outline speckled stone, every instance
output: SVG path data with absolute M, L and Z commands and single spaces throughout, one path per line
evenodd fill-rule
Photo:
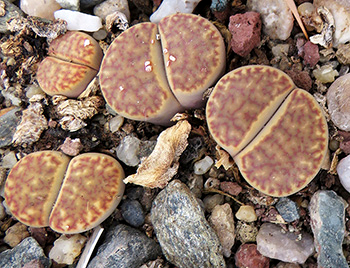
M 291 200 L 288 198 L 280 198 L 280 199 L 276 205 L 276 208 L 279 213 L 286 222 L 292 222 L 299 219 L 300 217 L 299 213 L 299 209 L 295 202 Z
M 216 234 L 206 220 L 202 209 L 196 198 L 191 192 L 186 185 L 177 180 L 173 180 L 168 186 L 159 193 L 153 203 L 151 211 L 151 220 L 158 240 L 161 246 L 164 256 L 172 263 L 180 268 L 192 268 L 227 267 L 223 258 L 220 242 Z
M 152 239 L 147 237 L 145 234 L 138 230 L 128 226 L 122 224 L 111 227 L 105 235 L 106 238 L 102 245 L 99 247 L 96 255 L 87 266 L 89 268 L 138 268 L 147 261 L 155 259 L 161 252 L 159 245 Z
M 3 0 L 3 1 L 5 4 L 5 14 L 4 16 L 0 16 L 0 33 L 4 33 L 8 31 L 7 29 L 6 22 L 10 19 L 19 16 L 23 16 L 24 12 L 23 14 L 22 10 L 15 5 L 11 3 L 11 2 L 7 0 Z
M 16 112 L 20 111 L 20 108 L 15 108 L 0 117 L 0 148 L 10 145 L 12 142 L 13 136 L 16 130 L 16 128 L 20 121 L 20 116 L 16 116 Z
M 343 253 L 342 247 L 345 231 L 345 209 L 347 205 L 344 200 L 333 191 L 321 190 L 315 193 L 312 197 L 309 205 L 309 209 L 311 221 L 311 225 L 314 235 L 314 239 L 315 247 L 318 253 L 317 262 L 318 260 L 318 267 L 327 268 L 347 268 L 349 267 Z
M 11 250 L 7 250 L 0 253 L 0 268 L 8 268 L 21 267 L 33 260 L 40 260 L 45 268 L 49 268 L 51 265 L 50 259 L 45 256 L 43 250 L 34 238 L 30 237 L 24 239 L 21 243 Z
M 121 212 L 124 219 L 129 224 L 134 227 L 140 227 L 144 222 L 145 218 L 143 210 L 141 204 L 136 200 L 130 200 L 126 199 L 121 205 Z
M 257 248 L 256 244 L 244 244 L 239 247 L 239 248 L 235 255 L 235 263 L 237 267 L 242 268 L 269 268 L 270 259 L 260 254 Z

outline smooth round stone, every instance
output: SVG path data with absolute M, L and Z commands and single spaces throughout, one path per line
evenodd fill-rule
M 61 19 L 66 21 L 67 23 L 67 29 L 71 31 L 82 31 L 93 32 L 97 31 L 102 27 L 102 23 L 101 18 L 91 15 L 79 12 L 78 11 L 66 10 L 60 9 L 62 10 L 55 11 L 54 14 L 55 19 Z
M 122 203 L 121 208 L 122 215 L 126 222 L 130 224 L 131 226 L 135 227 L 139 227 L 143 224 L 145 219 L 143 209 L 140 203 L 136 200 L 127 200 Z
M 348 155 L 348 156 L 344 158 L 338 163 L 337 170 L 338 175 L 341 183 L 344 188 L 350 193 L 350 155 Z
M 105 20 L 108 15 L 113 13 L 117 11 L 123 13 L 127 18 L 130 23 L 130 13 L 129 9 L 128 2 L 127 0 L 107 0 L 96 6 L 95 7 L 93 13 L 97 16 L 104 20 Z

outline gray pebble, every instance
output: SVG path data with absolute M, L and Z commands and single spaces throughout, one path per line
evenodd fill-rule
M 280 199 L 276 205 L 276 208 L 279 213 L 286 222 L 292 222 L 299 219 L 300 217 L 299 213 L 299 209 L 296 203 L 288 198 L 282 197 L 284 198 L 280 198 Z
M 114 226 L 109 229 L 105 236 L 106 238 L 102 245 L 98 249 L 96 256 L 91 261 L 88 265 L 88 268 L 138 268 L 143 264 L 158 257 L 161 253 L 160 247 L 153 239 L 149 238 L 142 232 L 126 225 L 120 224 L 121 225 Z
M 180 268 L 187 268 L 226 267 L 222 252 L 222 248 L 215 232 L 210 226 L 206 220 L 202 209 L 196 198 L 186 185 L 177 180 L 173 180 L 168 186 L 159 193 L 153 203 L 151 211 L 151 221 L 163 252 L 168 261 Z
M 51 266 L 51 260 L 45 256 L 43 250 L 35 239 L 31 237 L 28 237 L 22 241 L 22 242 L 12 249 L 4 251 L 0 253 L 0 268 L 8 268 L 21 267 L 33 260 L 40 260 L 44 267 L 47 268 Z
M 344 200 L 333 191 L 321 190 L 315 193 L 312 197 L 309 205 L 309 209 L 311 221 L 311 225 L 314 235 L 314 239 L 315 247 L 318 253 L 317 262 L 318 260 L 318 267 L 329 268 L 347 268 L 349 267 L 343 253 L 342 247 L 345 231 L 345 209 L 347 205 Z
M 14 134 L 16 130 L 16 128 L 20 121 L 20 117 L 16 117 L 16 112 L 20 111 L 20 108 L 15 108 L 13 109 L 2 116 L 0 118 L 0 148 L 7 146 L 12 144 L 12 139 Z
M 129 224 L 134 227 L 140 227 L 144 222 L 145 218 L 142 206 L 141 205 L 137 200 L 130 200 L 126 199 L 121 205 L 121 212 L 124 219 Z

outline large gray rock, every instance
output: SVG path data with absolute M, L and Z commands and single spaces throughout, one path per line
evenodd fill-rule
M 304 264 L 308 257 L 314 253 L 314 245 L 312 236 L 308 233 L 302 232 L 300 237 L 295 233 L 288 232 L 284 232 L 281 227 L 275 224 L 269 223 L 265 223 L 261 226 L 256 238 L 257 246 L 257 250 L 263 255 L 267 257 L 280 260 L 286 262 L 293 263 L 297 263 Z
M 91 261 L 88 266 L 88 268 L 138 268 L 147 261 L 157 258 L 161 253 L 160 247 L 153 239 L 149 238 L 142 232 L 126 225 L 121 224 L 116 226 L 111 227 L 106 234 L 106 238 L 103 244 L 98 249 L 96 256 Z
M 157 237 L 161 246 L 163 252 L 168 261 L 180 268 L 205 268 L 226 267 L 220 242 L 215 232 L 210 226 L 206 220 L 202 209 L 199 203 L 187 186 L 178 180 L 174 180 L 164 189 L 157 196 L 153 203 L 151 211 L 151 220 Z
M 0 33 L 4 33 L 8 31 L 7 28 L 6 23 L 9 19 L 14 18 L 19 16 L 23 16 L 23 13 L 20 8 L 13 4 L 9 1 L 7 0 L 3 0 L 3 1 L 5 4 L 5 14 L 4 16 L 0 16 Z
M 0 117 L 0 148 L 7 146 L 11 144 L 12 144 L 12 139 L 14 134 L 16 130 L 16 128 L 20 121 L 20 117 L 15 114 L 19 111 L 20 111 L 20 108 L 15 108 Z
M 44 254 L 43 250 L 34 238 L 28 237 L 22 241 L 22 242 L 12 249 L 4 251 L 0 253 L 0 268 L 16 268 L 21 267 L 30 262 L 34 260 L 39 260 L 45 268 L 49 268 L 51 265 L 51 261 Z
M 312 197 L 309 206 L 311 225 L 314 235 L 315 247 L 318 253 L 318 267 L 327 268 L 347 268 L 349 267 L 342 251 L 342 243 L 344 238 L 345 228 L 345 209 L 347 205 L 344 200 L 333 191 L 321 190 L 315 193 Z

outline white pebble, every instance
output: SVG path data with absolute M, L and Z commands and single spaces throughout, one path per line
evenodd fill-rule
M 201 0 L 163 0 L 161 4 L 157 10 L 151 15 L 150 20 L 152 22 L 157 23 L 163 18 L 170 15 L 177 13 L 177 12 L 182 13 L 192 13 L 194 9 L 198 4 Z
M 99 17 L 83 13 L 77 11 L 67 10 L 62 10 L 64 9 L 53 12 L 56 19 L 61 19 L 66 21 L 67 23 L 67 29 L 70 30 L 93 32 L 98 31 L 102 26 L 102 21 Z
M 51 250 L 49 254 L 49 258 L 53 260 L 59 264 L 65 264 L 69 265 L 73 264 L 74 261 L 76 257 L 80 255 L 81 250 L 83 247 L 86 241 L 86 237 L 80 234 L 74 234 L 68 238 L 67 236 L 63 235 L 62 235 L 54 242 L 54 246 Z
M 257 220 L 257 216 L 253 207 L 248 205 L 242 205 L 236 213 L 235 215 L 237 219 L 238 219 L 245 222 L 253 222 Z
M 338 175 L 341 183 L 344 188 L 350 193 L 350 155 L 348 155 L 348 156 L 344 158 L 338 163 L 337 170 Z
M 197 175 L 202 175 L 209 171 L 209 170 L 214 163 L 213 159 L 208 156 L 207 156 L 201 160 L 197 161 L 194 165 L 194 173 Z
M 117 155 L 118 159 L 125 163 L 126 165 L 131 166 L 137 166 L 140 162 L 140 160 L 138 156 L 141 141 L 137 138 L 132 136 L 125 136 L 117 148 Z
M 109 121 L 109 128 L 112 133 L 114 133 L 118 131 L 123 124 L 124 120 L 124 117 L 123 117 L 119 115 L 118 115 L 114 117 Z

